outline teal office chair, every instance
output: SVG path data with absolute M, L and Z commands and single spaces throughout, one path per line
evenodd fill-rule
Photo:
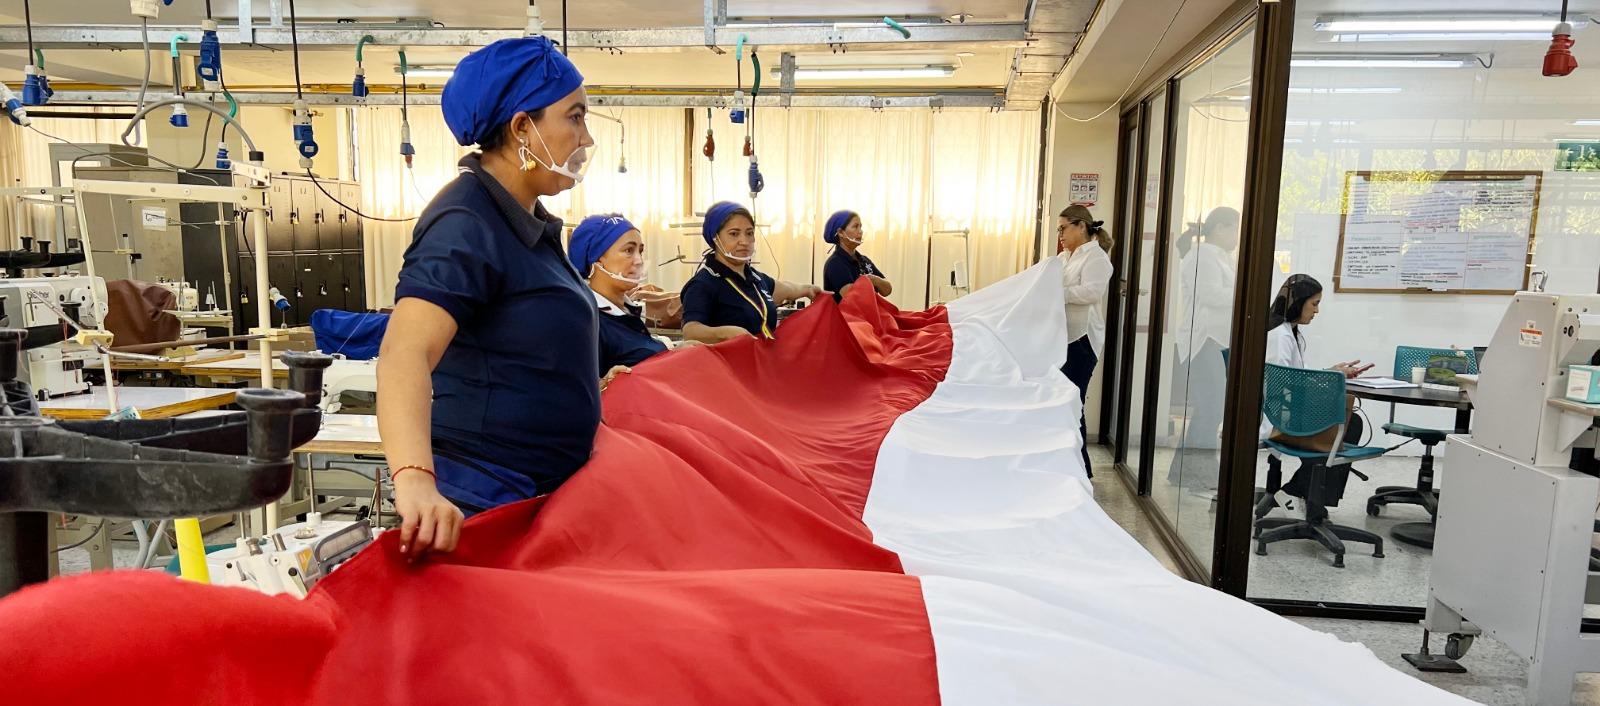
M 1321 542 L 1334 556 L 1333 567 L 1344 568 L 1344 540 L 1369 543 L 1374 547 L 1373 557 L 1384 557 L 1382 538 L 1371 532 L 1330 522 L 1327 507 L 1336 504 L 1343 485 L 1332 477 L 1356 472 L 1348 467 L 1354 461 L 1374 458 L 1384 453 L 1384 448 L 1358 446 L 1342 443 L 1329 451 L 1305 450 L 1269 438 L 1264 444 L 1273 454 L 1269 459 L 1269 486 L 1267 494 L 1258 504 L 1254 531 L 1258 555 L 1265 556 L 1268 544 L 1289 539 L 1309 539 Z M 1343 438 L 1347 421 L 1345 375 L 1339 371 L 1292 368 L 1268 363 L 1266 369 L 1262 410 L 1274 429 L 1291 436 L 1312 436 L 1338 426 L 1338 438 Z M 1300 458 L 1298 473 L 1310 474 L 1305 497 L 1306 519 L 1264 518 L 1276 488 L 1272 478 L 1282 475 L 1276 464 L 1278 455 Z M 1329 487 L 1340 488 L 1330 494 Z
M 1382 426 L 1384 432 L 1416 440 L 1423 445 L 1424 450 L 1421 459 L 1416 487 L 1380 486 L 1367 502 L 1367 514 L 1377 517 L 1382 507 L 1391 504 L 1410 504 L 1422 506 L 1432 517 L 1437 515 L 1438 493 L 1433 487 L 1435 457 L 1434 450 L 1453 431 L 1414 426 L 1394 421 L 1395 405 L 1391 405 L 1389 422 Z M 1433 356 L 1460 356 L 1466 358 L 1468 374 L 1478 374 L 1478 362 L 1474 352 L 1443 348 L 1397 346 L 1395 356 L 1394 379 L 1409 380 L 1413 367 L 1426 367 Z

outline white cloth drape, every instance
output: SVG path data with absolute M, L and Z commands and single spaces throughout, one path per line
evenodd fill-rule
M 1036 112 L 806 109 L 759 109 L 755 116 L 755 145 L 767 188 L 752 201 L 748 187 L 749 160 L 741 155 L 746 125 L 732 125 L 725 110 L 712 111 L 717 159 L 709 163 L 701 153 L 708 118 L 705 109 L 596 108 L 624 121 L 626 128 L 594 116 L 588 122 L 597 144 L 584 184 L 545 202 L 545 207 L 571 224 L 592 213 L 620 212 L 644 230 L 653 283 L 675 291 L 693 274 L 694 266 L 682 261 L 661 265 L 679 255 L 697 261 L 704 247 L 695 213 L 722 198 L 752 205 L 762 227 L 757 266 L 777 278 L 817 283 L 830 248 L 821 240 L 821 225 L 834 210 L 856 210 L 863 218 L 867 241 L 863 248 L 895 283 L 895 304 L 921 309 L 926 292 L 934 302 L 954 298 L 947 274 L 960 259 L 973 287 L 993 283 L 1030 264 L 1035 236 L 1040 115 Z M 414 188 L 398 155 L 399 110 L 371 107 L 357 111 L 356 135 L 365 213 L 383 217 L 411 215 L 455 174 L 455 161 L 466 151 L 454 144 L 436 106 L 417 106 L 410 110 L 411 133 L 416 150 Z M 413 224 L 367 223 L 369 302 L 390 304 L 398 270 Z M 931 233 L 944 230 L 971 229 L 969 257 L 959 238 Z M 933 242 L 934 287 L 928 288 L 930 238 Z M 618 162 L 626 152 L 628 172 L 618 173 Z

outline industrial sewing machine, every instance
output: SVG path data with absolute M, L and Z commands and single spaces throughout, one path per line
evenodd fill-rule
M 62 322 L 61 313 L 90 328 L 102 328 L 107 310 L 106 286 L 103 277 L 70 276 L 0 279 L 0 306 L 5 317 L 0 326 L 28 329 L 24 364 L 19 371 L 19 379 L 27 383 L 43 399 L 84 392 L 90 388 L 84 377 L 84 368 L 93 365 L 100 357 L 94 349 L 71 340 L 77 329 L 75 324 Z
M 1600 637 L 1581 633 L 1585 604 L 1600 603 L 1600 572 L 1591 571 L 1591 545 L 1600 497 L 1600 479 L 1579 469 L 1592 468 L 1600 406 L 1567 400 L 1568 365 L 1587 364 L 1600 346 L 1600 295 L 1562 295 L 1522 292 L 1515 296 L 1482 358 L 1478 379 L 1463 383 L 1477 408 L 1471 434 L 1448 436 L 1446 484 L 1441 493 L 1422 651 L 1404 657 L 1421 671 L 1466 671 L 1458 662 L 1478 634 L 1490 634 L 1528 662 L 1528 704 L 1569 704 L 1576 673 L 1600 671 Z M 1444 655 L 1429 653 L 1428 632 L 1447 634 Z

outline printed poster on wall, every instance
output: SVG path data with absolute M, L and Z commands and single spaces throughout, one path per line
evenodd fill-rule
M 1499 294 L 1525 289 L 1536 218 L 1541 175 L 1536 172 L 1347 172 L 1343 216 L 1335 279 L 1336 291 Z
M 1099 173 L 1071 173 L 1070 178 L 1070 200 L 1073 205 L 1092 206 L 1098 201 L 1099 193 Z

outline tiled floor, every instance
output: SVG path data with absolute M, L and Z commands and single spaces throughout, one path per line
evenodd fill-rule
M 1385 559 L 1373 559 L 1354 550 L 1346 555 L 1346 570 L 1329 567 L 1325 550 L 1310 542 L 1291 542 L 1270 546 L 1268 557 L 1254 557 L 1251 570 L 1251 594 L 1304 599 L 1346 596 L 1357 602 L 1374 602 L 1374 597 L 1420 606 L 1420 596 L 1411 604 L 1413 585 L 1426 592 L 1428 552 L 1386 542 Z M 1383 661 L 1405 673 L 1475 701 L 1496 706 L 1521 706 L 1524 702 L 1526 671 L 1523 660 L 1493 639 L 1481 637 L 1461 662 L 1470 670 L 1467 674 L 1421 674 L 1400 658 L 1401 654 L 1418 650 L 1421 636 L 1420 626 L 1404 623 L 1306 618 L 1290 618 L 1301 625 L 1367 646 Z M 1099 471 L 1094 478 L 1095 496 L 1107 513 L 1169 569 L 1177 572 L 1175 563 L 1122 481 L 1112 475 L 1110 456 L 1102 446 L 1091 446 L 1091 459 Z M 1398 485 L 1415 476 L 1416 458 L 1402 458 L 1362 467 L 1373 478 L 1370 484 L 1353 477 L 1346 495 L 1362 502 L 1345 502 L 1331 513 L 1336 522 L 1366 528 L 1387 536 L 1387 527 L 1396 522 L 1420 519 L 1420 508 L 1397 508 L 1385 518 L 1366 518 L 1363 500 L 1377 484 Z M 1600 706 L 1600 675 L 1581 675 L 1577 682 L 1572 703 L 1579 706 Z M 1209 530 L 1209 520 L 1202 520 L 1191 512 L 1187 532 L 1179 525 L 1185 536 Z M 1159 473 L 1156 493 L 1168 492 L 1171 503 L 1178 503 L 1172 485 L 1163 484 Z M 1434 636 L 1433 651 L 1442 650 L 1442 638 Z M 1180 514 L 1192 505 L 1185 501 L 1177 506 Z

